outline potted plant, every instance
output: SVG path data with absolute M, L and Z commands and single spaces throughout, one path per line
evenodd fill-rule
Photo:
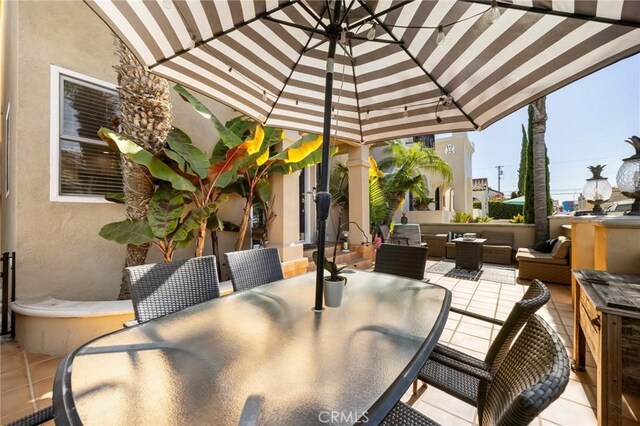
M 326 306 L 331 307 L 340 307 L 342 299 L 343 289 L 347 282 L 347 278 L 339 273 L 347 266 L 338 267 L 335 261 L 335 254 L 332 261 L 329 261 L 325 256 L 323 263 L 324 269 L 329 272 L 330 275 L 324 278 L 324 297 Z M 318 265 L 318 253 L 316 250 L 312 255 L 313 260 L 316 265 Z

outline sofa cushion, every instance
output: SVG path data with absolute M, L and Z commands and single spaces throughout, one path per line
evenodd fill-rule
M 558 240 L 556 237 L 555 239 L 551 239 L 537 243 L 533 248 L 535 250 L 541 253 L 551 253 L 554 247 Z
M 557 259 L 565 259 L 568 255 L 571 242 L 569 239 L 561 235 L 558 239 L 551 252 L 551 256 Z
M 545 253 L 541 253 L 529 248 L 520 248 L 516 254 L 516 260 L 537 263 L 545 264 L 566 265 L 568 264 L 568 260 L 566 258 L 555 258 L 550 254 Z
M 486 231 L 482 232 L 480 238 L 484 238 L 488 241 L 485 241 L 484 245 L 493 245 L 508 246 L 512 246 L 514 238 L 513 233 L 507 232 Z
M 513 251 L 511 246 L 501 245 L 491 245 L 483 244 L 483 248 L 484 250 L 493 251 L 502 251 L 509 252 Z

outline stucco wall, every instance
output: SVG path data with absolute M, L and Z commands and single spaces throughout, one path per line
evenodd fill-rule
M 47 1 L 10 2 L 17 15 L 12 21 L 17 27 L 10 39 L 14 40 L 13 53 L 19 52 L 18 56 L 8 56 L 10 67 L 17 65 L 19 72 L 14 79 L 5 80 L 4 88 L 16 87 L 19 101 L 12 106 L 14 138 L 12 142 L 15 156 L 16 187 L 12 194 L 17 200 L 15 217 L 3 210 L 3 250 L 15 249 L 17 253 L 17 297 L 48 295 L 63 299 L 86 300 L 116 298 L 125 251 L 124 247 L 99 237 L 98 232 L 104 224 L 124 219 L 124 213 L 121 205 L 49 202 L 49 169 L 50 65 L 55 65 L 115 84 L 116 76 L 112 66 L 116 63 L 111 32 L 101 20 L 81 1 L 51 2 Z M 199 147 L 212 146 L 217 137 L 212 125 L 193 111 L 185 102 L 174 96 L 174 125 L 186 131 Z M 212 101 L 205 102 L 223 122 L 233 116 L 230 109 Z M 237 207 L 232 203 L 223 207 L 221 214 L 235 213 Z M 235 239 L 235 234 L 222 235 L 222 243 L 227 244 Z M 158 260 L 158 255 L 152 252 L 149 261 Z M 16 236 L 13 245 L 11 236 L 14 232 Z

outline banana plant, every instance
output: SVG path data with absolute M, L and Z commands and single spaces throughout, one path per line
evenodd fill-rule
M 197 207 L 187 211 L 186 207 L 190 200 L 186 200 L 184 191 L 175 189 L 167 182 L 159 184 L 150 201 L 147 220 L 126 220 L 105 225 L 98 234 L 104 238 L 122 244 L 134 244 L 138 245 L 150 243 L 161 251 L 165 262 L 171 261 L 175 250 L 188 247 L 194 239 L 193 231 L 199 228 L 201 220 L 210 216 L 217 207 L 216 202 L 202 207 Z

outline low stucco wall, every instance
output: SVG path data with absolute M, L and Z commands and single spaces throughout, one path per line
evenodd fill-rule
M 512 232 L 514 236 L 513 250 L 523 247 L 530 247 L 534 245 L 535 233 L 535 226 L 528 224 L 494 223 L 463 224 L 461 223 L 448 223 L 434 224 L 430 223 L 424 224 L 421 224 L 421 234 L 443 234 L 449 232 L 457 232 L 478 233 L 487 231 L 498 232 Z
M 556 238 L 563 235 L 566 236 L 565 231 L 563 231 L 563 225 L 570 224 L 570 220 L 574 216 L 566 215 L 556 215 L 554 216 L 549 216 L 548 219 L 549 232 L 550 238 Z
M 449 222 L 453 216 L 453 212 L 445 210 L 420 210 L 416 211 L 410 211 L 404 212 L 410 223 L 431 224 L 435 224 Z M 393 221 L 399 224 L 403 212 L 399 211 L 394 216 Z
M 61 300 L 49 297 L 19 300 L 12 303 L 11 307 L 16 316 L 16 341 L 28 352 L 54 356 L 65 355 L 88 341 L 105 334 L 121 329 L 124 322 L 134 319 L 133 307 L 130 301 L 81 302 Z

